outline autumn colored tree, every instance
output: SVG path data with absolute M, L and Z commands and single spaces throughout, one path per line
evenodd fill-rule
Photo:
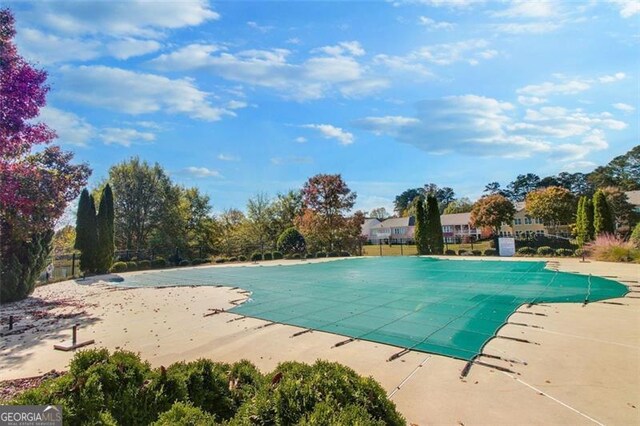
M 505 197 L 499 194 L 493 194 L 482 197 L 474 204 L 470 217 L 471 225 L 477 228 L 490 228 L 495 236 L 497 235 L 502 223 L 512 223 L 515 212 L 515 208 L 512 202 Z
M 573 222 L 573 216 L 576 211 L 575 197 L 568 189 L 556 186 L 552 186 L 543 188 L 527 193 L 525 200 L 525 207 L 529 215 L 543 220 L 546 225 L 550 227 L 553 233 L 556 234 L 558 226 L 562 224 L 568 224 Z
M 354 206 L 357 194 L 351 191 L 340 175 L 319 174 L 310 178 L 305 184 L 302 190 L 304 209 L 314 213 L 311 215 L 307 214 L 303 224 L 311 232 L 329 252 L 337 249 L 336 244 L 340 235 L 349 225 L 346 216 Z M 305 212 L 301 216 L 305 218 Z
M 12 13 L 6 8 L 0 11 L 0 283 L 0 303 L 22 299 L 32 292 L 37 278 L 45 265 L 53 235 L 52 229 L 56 221 L 63 213 L 68 203 L 76 197 L 84 185 L 90 172 L 87 166 L 71 165 L 72 154 L 64 152 L 57 146 L 49 146 L 32 152 L 33 148 L 50 143 L 56 136 L 54 131 L 42 123 L 35 121 L 41 108 L 45 105 L 49 88 L 46 84 L 47 75 L 45 71 L 34 68 L 19 55 L 13 41 L 15 34 L 15 22 Z

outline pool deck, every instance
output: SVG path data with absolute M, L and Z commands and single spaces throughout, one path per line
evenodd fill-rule
M 357 341 L 333 348 L 346 337 L 315 331 L 291 338 L 300 328 L 278 324 L 263 328 L 267 321 L 249 318 L 228 322 L 239 316 L 225 313 L 206 316 L 213 309 L 229 309 L 232 301 L 245 297 L 237 288 L 190 287 L 118 289 L 100 281 L 87 286 L 68 281 L 41 287 L 26 301 L 2 306 L 2 317 L 22 311 L 29 306 L 44 312 L 40 320 L 20 320 L 18 327 L 30 321 L 36 326 L 22 334 L 1 337 L 0 347 L 0 380 L 34 376 L 53 369 L 64 370 L 73 354 L 53 350 L 52 345 L 69 343 L 71 325 L 80 323 L 79 340 L 95 339 L 97 345 L 111 349 L 122 348 L 138 352 L 155 366 L 204 357 L 219 361 L 233 362 L 245 357 L 264 371 L 271 371 L 280 361 L 291 360 L 312 362 L 320 358 L 344 363 L 364 375 L 371 375 L 381 383 L 410 424 L 640 424 L 640 293 L 629 293 L 626 297 L 587 304 L 546 304 L 520 308 L 508 321 L 527 325 L 507 325 L 500 330 L 499 336 L 513 337 L 530 343 L 502 338 L 492 339 L 482 352 L 511 361 L 485 357 L 479 360 L 492 366 L 473 365 L 465 378 L 460 377 L 466 362 L 413 351 L 393 361 L 387 361 L 399 348 L 371 342 Z M 561 271 L 611 277 L 629 286 L 632 291 L 640 291 L 640 266 L 636 264 L 617 264 L 591 261 L 586 264 L 570 257 L 550 260 Z M 301 261 L 271 261 L 263 264 L 274 265 Z M 533 258 L 515 258 L 508 261 L 537 260 Z M 45 305 L 56 300 L 58 307 Z

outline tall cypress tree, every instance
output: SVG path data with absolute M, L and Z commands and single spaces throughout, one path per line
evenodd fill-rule
M 594 232 L 595 236 L 604 233 L 614 233 L 615 230 L 611 211 L 605 195 L 602 191 L 598 190 L 594 195 L 593 201 L 594 217 L 593 224 L 594 222 Z
M 581 246 L 586 242 L 588 237 L 587 235 L 585 211 L 586 195 L 579 198 L 577 210 L 576 213 L 575 230 L 577 242 Z
M 429 254 L 429 250 L 427 228 L 427 222 L 424 207 L 424 198 L 420 196 L 415 198 L 413 202 L 414 204 L 416 216 L 415 219 L 415 227 L 414 236 L 418 255 L 422 255 Z
M 97 218 L 97 235 L 96 268 L 99 273 L 104 273 L 108 272 L 112 265 L 115 246 L 114 243 L 114 207 L 112 190 L 108 183 L 104 188 L 102 192 Z
M 427 233 L 428 249 L 431 254 L 443 254 L 444 250 L 444 244 L 442 228 L 440 217 L 440 213 L 437 198 L 433 195 L 428 195 L 427 200 L 427 209 L 426 213 L 427 227 L 426 225 Z
M 95 206 L 93 196 L 89 194 L 88 190 L 84 189 L 81 194 L 78 206 L 76 228 L 76 238 L 74 248 L 81 252 L 80 259 L 80 269 L 86 272 L 93 272 L 96 268 L 96 248 L 97 240 L 96 217 Z

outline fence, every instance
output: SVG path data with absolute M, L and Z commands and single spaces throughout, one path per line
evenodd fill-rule
M 417 249 L 415 244 L 374 244 L 370 245 L 362 245 L 362 255 L 367 256 L 402 256 L 417 255 Z M 479 250 L 483 251 L 492 247 L 490 241 L 479 241 L 477 242 L 473 242 L 457 244 L 449 244 L 445 243 L 445 250 L 452 250 L 457 253 L 462 250 L 466 251 Z

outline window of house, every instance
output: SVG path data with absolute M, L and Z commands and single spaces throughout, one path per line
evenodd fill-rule
M 518 218 L 514 219 L 514 224 L 517 225 L 521 225 L 522 223 L 522 219 Z
M 531 224 L 532 224 L 532 219 L 528 217 L 526 217 L 525 216 L 524 223 L 528 225 Z

